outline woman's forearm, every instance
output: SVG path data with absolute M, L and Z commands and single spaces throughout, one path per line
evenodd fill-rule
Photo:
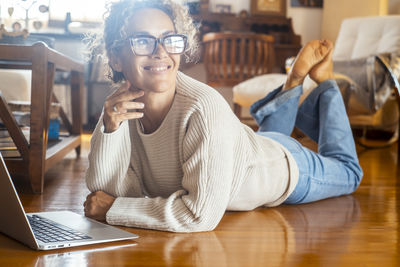
M 89 159 L 89 166 L 86 175 L 86 182 L 89 190 L 93 191 L 102 190 L 114 195 L 118 194 L 117 189 L 115 185 L 122 179 L 126 178 L 130 160 L 131 146 L 128 123 L 124 122 L 117 131 L 110 133 L 104 133 L 102 123 L 97 126 L 93 134 L 91 142 L 91 149 L 88 157 Z

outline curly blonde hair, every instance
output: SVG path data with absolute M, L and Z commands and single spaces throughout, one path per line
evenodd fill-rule
M 98 50 L 104 51 L 108 61 L 108 76 L 113 82 L 117 83 L 126 80 L 122 72 L 117 72 L 110 67 L 109 60 L 111 55 L 117 53 L 128 36 L 126 29 L 130 20 L 138 10 L 145 8 L 155 8 L 161 10 L 169 16 L 174 25 L 176 32 L 187 36 L 188 45 L 184 55 L 187 62 L 198 60 L 198 41 L 197 34 L 198 28 L 195 24 L 190 16 L 186 7 L 170 0 L 120 0 L 122 1 L 109 3 L 104 18 L 103 32 L 91 35 L 89 38 L 89 49 L 92 56 L 99 54 Z M 98 47 L 104 47 L 101 49 Z

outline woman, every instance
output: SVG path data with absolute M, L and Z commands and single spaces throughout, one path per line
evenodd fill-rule
M 327 41 L 314 41 L 306 45 L 299 54 L 285 85 L 277 89 L 252 106 L 251 111 L 260 126 L 260 131 L 255 133 L 237 119 L 224 99 L 213 89 L 179 72 L 180 55 L 195 50 L 195 28 L 183 7 L 166 0 L 160 1 L 150 0 L 136 1 L 125 0 L 112 4 L 105 23 L 104 40 L 114 82 L 121 82 L 120 87 L 105 101 L 103 113 L 93 134 L 86 180 L 91 193 L 84 204 L 85 216 L 113 224 L 176 232 L 192 232 L 213 230 L 218 224 L 226 210 L 251 210 L 260 206 L 271 207 L 284 203 L 304 203 L 330 197 L 352 193 L 360 183 L 362 172 L 359 165 L 351 132 L 339 91 L 332 77 L 332 44 Z M 319 154 L 310 151 L 288 136 L 295 125 L 319 143 Z M 302 93 L 302 82 L 308 73 L 319 85 L 297 109 L 299 98 Z

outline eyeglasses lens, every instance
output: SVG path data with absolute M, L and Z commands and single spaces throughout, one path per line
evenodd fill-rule
M 183 37 L 181 36 L 169 36 L 164 39 L 164 47 L 168 53 L 176 54 L 180 53 L 184 53 L 183 52 L 185 48 L 185 41 Z
M 142 36 L 130 38 L 130 43 L 132 48 L 136 55 L 140 55 L 144 56 L 153 54 L 155 50 L 157 43 L 157 38 L 150 36 Z M 167 53 L 174 54 L 179 54 L 184 52 L 186 44 L 186 40 L 184 36 L 176 35 L 169 35 L 160 40 L 163 46 Z
M 134 37 L 136 38 L 131 38 L 131 46 L 135 53 L 135 54 L 140 55 L 149 55 L 153 53 L 154 48 L 156 44 L 156 40 L 155 38 L 147 37 Z

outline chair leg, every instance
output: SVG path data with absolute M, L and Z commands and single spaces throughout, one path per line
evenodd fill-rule
M 241 118 L 241 106 L 236 103 L 234 103 L 234 111 L 235 115 L 239 118 L 240 121 Z
M 398 148 L 397 151 L 398 149 L 397 157 L 398 155 L 397 159 L 397 163 L 400 168 L 400 97 L 397 98 L 398 102 L 398 109 L 399 117 L 397 133 L 398 134 L 397 143 Z
M 398 137 L 397 141 L 398 151 L 397 156 L 398 154 L 397 163 L 399 167 L 400 165 L 400 88 L 397 86 L 394 87 L 395 94 L 397 101 L 398 107 L 399 119 L 397 133 L 398 133 Z
M 400 115 L 399 118 L 399 122 L 397 132 L 398 130 L 399 137 L 397 139 L 397 165 L 400 166 Z M 399 104 L 399 115 L 400 113 L 400 102 Z

